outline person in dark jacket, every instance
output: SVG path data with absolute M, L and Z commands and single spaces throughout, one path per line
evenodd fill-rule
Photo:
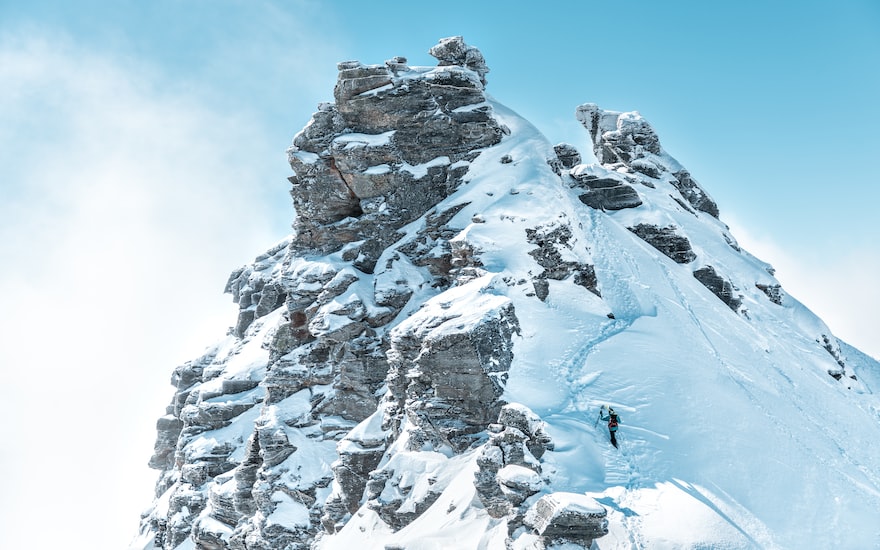
M 610 405 L 607 410 L 607 414 L 603 414 L 604 407 L 600 412 L 600 419 L 603 421 L 607 421 L 610 437 L 610 441 L 615 448 L 619 448 L 617 443 L 616 434 L 620 420 L 620 418 Z

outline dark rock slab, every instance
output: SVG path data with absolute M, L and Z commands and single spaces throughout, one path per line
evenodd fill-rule
M 619 210 L 638 207 L 643 203 L 637 191 L 630 185 L 618 179 L 612 178 L 603 178 L 591 175 L 573 175 L 572 176 L 576 182 L 576 187 L 587 190 L 578 196 L 580 201 L 590 207 L 601 210 Z
M 688 263 L 696 259 L 696 255 L 693 251 L 689 241 L 686 237 L 678 234 L 674 226 L 659 227 L 655 225 L 641 223 L 633 227 L 627 228 L 668 257 L 677 263 L 682 264 Z
M 723 302 L 734 311 L 737 311 L 742 301 L 742 297 L 735 293 L 735 289 L 731 283 L 716 272 L 713 266 L 705 266 L 693 272 L 694 277 L 714 294 Z

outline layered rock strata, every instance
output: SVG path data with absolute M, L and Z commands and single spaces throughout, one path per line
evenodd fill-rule
M 331 253 L 349 244 L 342 256 L 363 272 L 371 273 L 381 251 L 401 237 L 397 230 L 416 219 L 456 189 L 478 149 L 498 143 L 506 130 L 495 121 L 484 96 L 485 74 L 489 71 L 479 51 L 458 39 L 448 39 L 430 51 L 441 63 L 437 68 L 410 68 L 403 57 L 396 57 L 381 65 L 365 65 L 356 61 L 340 62 L 334 103 L 323 103 L 308 125 L 295 139 L 287 155 L 296 175 L 291 177 L 293 202 L 298 215 L 294 227 L 297 237 L 293 245 L 296 253 Z

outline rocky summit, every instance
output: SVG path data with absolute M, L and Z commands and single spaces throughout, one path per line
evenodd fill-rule
M 392 549 L 482 549 L 751 547 L 846 547 L 804 503 L 783 510 L 765 503 L 768 492 L 784 492 L 793 504 L 819 499 L 838 529 L 852 531 L 880 505 L 879 437 L 854 447 L 823 418 L 845 413 L 850 424 L 876 424 L 880 365 L 835 338 L 827 326 L 782 289 L 771 267 L 742 250 L 722 220 L 716 203 L 690 173 L 664 150 L 653 127 L 636 112 L 613 112 L 587 102 L 574 115 L 593 141 L 593 151 L 551 144 L 529 123 L 485 94 L 489 68 L 480 50 L 453 36 L 429 49 L 438 66 L 414 67 L 398 56 L 379 64 L 341 61 L 332 103 L 322 103 L 288 149 L 294 232 L 230 275 L 225 288 L 240 308 L 231 330 L 201 356 L 173 370 L 174 395 L 159 423 L 151 466 L 160 472 L 155 497 L 130 548 L 237 550 L 365 548 Z M 611 447 L 597 413 L 610 403 L 621 413 L 620 448 Z M 755 434 L 772 423 L 783 439 L 760 449 L 768 465 L 752 466 Z M 798 473 L 783 465 L 809 455 L 834 466 L 834 472 Z

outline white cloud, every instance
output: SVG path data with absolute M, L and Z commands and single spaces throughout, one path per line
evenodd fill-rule
M 222 292 L 226 274 L 284 236 L 289 222 L 270 218 L 271 212 L 293 211 L 267 202 L 289 204 L 283 174 L 284 153 L 265 142 L 262 129 L 238 113 L 217 111 L 199 101 L 197 89 L 186 95 L 165 93 L 161 75 L 153 68 L 79 49 L 68 40 L 0 36 L 0 172 L 0 242 L 3 345 L 0 349 L 4 378 L 0 391 L 0 417 L 13 420 L 0 426 L 0 468 L 8 474 L 0 506 L 6 528 L 0 531 L 1 548 L 30 548 L 38 531 L 41 547 L 121 548 L 135 535 L 139 513 L 149 504 L 155 473 L 147 469 L 156 420 L 173 393 L 167 381 L 175 364 L 192 357 L 234 323 L 235 308 Z

